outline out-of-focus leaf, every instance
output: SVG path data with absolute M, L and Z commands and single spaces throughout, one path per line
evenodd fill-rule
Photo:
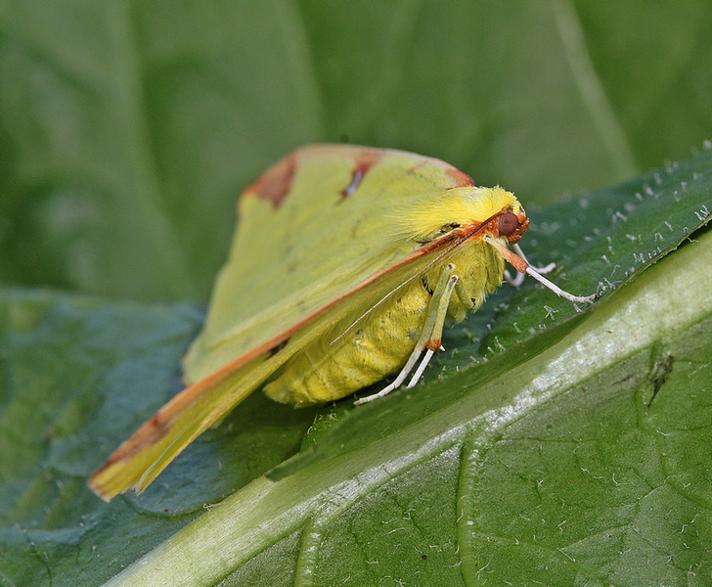
M 161 2 L 64 0 L 48 4 L 40 0 L 9 0 L 3 4 L 0 26 L 0 244 L 0 280 L 11 284 L 59 286 L 94 293 L 145 299 L 205 298 L 227 248 L 236 196 L 246 183 L 289 148 L 314 140 L 342 141 L 405 148 L 446 159 L 468 171 L 482 184 L 500 183 L 516 190 L 525 203 L 550 201 L 563 191 L 606 185 L 670 159 L 684 157 L 712 133 L 710 110 L 712 45 L 706 40 L 712 23 L 712 5 L 694 0 L 652 7 L 642 0 L 619 3 L 576 1 L 481 3 L 324 1 Z

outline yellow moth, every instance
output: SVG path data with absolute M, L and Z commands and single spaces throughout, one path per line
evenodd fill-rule
M 377 393 L 357 400 L 357 405 L 385 395 L 404 384 L 414 386 L 438 348 L 445 319 L 462 320 L 468 311 L 475 311 L 505 278 L 505 260 L 520 273 L 531 275 L 556 294 L 574 302 L 592 302 L 593 296 L 575 296 L 557 287 L 542 275 L 549 267 L 537 270 L 529 265 L 517 243 L 529 224 L 525 211 L 513 194 L 503 189 L 476 187 L 468 175 L 440 160 L 401 151 L 342 145 L 310 145 L 294 150 L 247 187 L 239 200 L 239 225 L 228 260 L 217 277 L 205 325 L 184 359 L 184 376 L 187 386 L 126 440 L 89 479 L 89 486 L 106 501 L 127 489 L 144 490 L 190 442 L 221 419 L 258 387 L 276 401 L 301 406 L 340 399 L 395 373 L 393 381 Z

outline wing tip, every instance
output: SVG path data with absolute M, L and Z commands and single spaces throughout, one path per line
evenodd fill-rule
M 103 464 L 91 473 L 86 482 L 89 489 L 105 502 L 110 502 L 114 497 L 131 489 L 139 490 L 133 480 L 128 483 L 120 481 L 116 467 L 120 467 L 122 460 L 121 455 L 117 455 L 120 449 L 117 449 Z
M 92 474 L 87 481 L 87 487 L 99 498 L 106 503 L 109 503 L 115 496 L 101 485 L 97 481 Z
M 119 494 L 132 489 L 141 494 L 148 484 L 142 485 L 141 480 L 123 478 L 120 474 L 122 465 L 127 464 L 131 458 L 137 455 L 143 447 L 152 445 L 161 440 L 166 434 L 169 427 L 162 417 L 163 407 L 145 422 L 107 458 L 105 462 L 91 474 L 87 480 L 87 485 L 98 497 L 107 502 Z
M 131 486 L 123 487 L 113 484 L 110 479 L 103 479 L 107 471 L 108 463 L 104 463 L 100 468 L 93 472 L 87 480 L 87 486 L 95 495 L 107 503 L 111 501 L 116 496 L 132 488 Z
M 95 495 L 107 503 L 119 495 L 132 490 L 138 495 L 142 494 L 155 478 L 160 471 L 147 476 L 145 472 L 138 478 L 127 476 L 126 471 L 122 471 L 122 465 L 125 464 L 123 458 L 114 458 L 114 453 L 108 459 L 87 478 L 86 485 Z

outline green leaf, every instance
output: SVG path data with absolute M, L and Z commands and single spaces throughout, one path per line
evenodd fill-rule
M 377 584 L 390 580 L 404 584 L 453 585 L 518 583 L 685 584 L 691 579 L 704 585 L 712 579 L 712 499 L 711 412 L 712 273 L 699 271 L 700 264 L 712 263 L 712 235 L 707 234 L 699 243 L 685 247 L 608 301 L 588 320 L 538 356 L 513 368 L 506 361 L 492 361 L 482 372 L 453 375 L 444 383 L 393 397 L 387 404 L 369 408 L 320 438 L 320 444 L 338 447 L 331 459 L 316 461 L 277 481 L 258 479 L 185 528 L 114 580 L 114 585 L 200 584 L 247 585 L 265 584 L 332 585 L 352 582 L 357 585 Z M 411 425 L 404 425 L 398 414 L 410 415 Z M 685 288 L 670 288 L 670 282 L 687 284 Z
M 709 108 L 712 80 L 708 74 L 712 45 L 708 41 L 712 4 L 690 0 L 652 7 L 644 0 L 613 3 L 578 1 L 483 3 L 404 0 L 332 2 L 314 1 L 170 2 L 9 0 L 3 3 L 0 25 L 0 195 L 0 281 L 9 284 L 52 286 L 133 299 L 204 299 L 227 248 L 236 196 L 246 183 L 289 148 L 315 139 L 404 148 L 443 158 L 467 170 L 483 185 L 502 184 L 516 191 L 524 203 L 551 201 L 561 192 L 604 186 L 671 159 L 687 157 L 690 149 L 712 135 Z
M 712 572 L 709 409 L 712 309 L 711 234 L 701 232 L 712 211 L 712 154 L 707 153 L 635 180 L 535 211 L 532 232 L 522 243 L 535 261 L 554 259 L 560 264 L 553 278 L 573 291 L 589 292 L 599 287 L 606 297 L 590 311 L 579 313 L 530 281 L 517 292 L 505 288 L 465 323 L 449 330 L 445 343 L 449 349 L 418 387 L 354 410 L 349 399 L 316 412 L 275 405 L 256 393 L 218 428 L 201 437 L 141 496 L 125 496 L 105 505 L 86 490 L 84 478 L 113 448 L 179 388 L 179 359 L 203 317 L 194 306 L 120 303 L 43 292 L 7 290 L 0 297 L 0 579 L 7 584 L 97 585 L 113 577 L 118 584 L 328 585 L 392 583 L 446 585 L 515 582 L 627 584 L 709 582 Z M 696 240 L 671 253 L 686 237 Z

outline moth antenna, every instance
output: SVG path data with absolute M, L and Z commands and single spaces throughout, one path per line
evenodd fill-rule
M 512 264 L 518 272 L 528 274 L 541 283 L 557 295 L 573 303 L 579 302 L 580 303 L 593 303 L 597 298 L 596 294 L 585 296 L 578 296 L 564 290 L 546 278 L 539 272 L 530 266 L 526 260 L 508 248 L 500 241 L 486 234 L 483 239 L 501 253 L 505 260 Z

